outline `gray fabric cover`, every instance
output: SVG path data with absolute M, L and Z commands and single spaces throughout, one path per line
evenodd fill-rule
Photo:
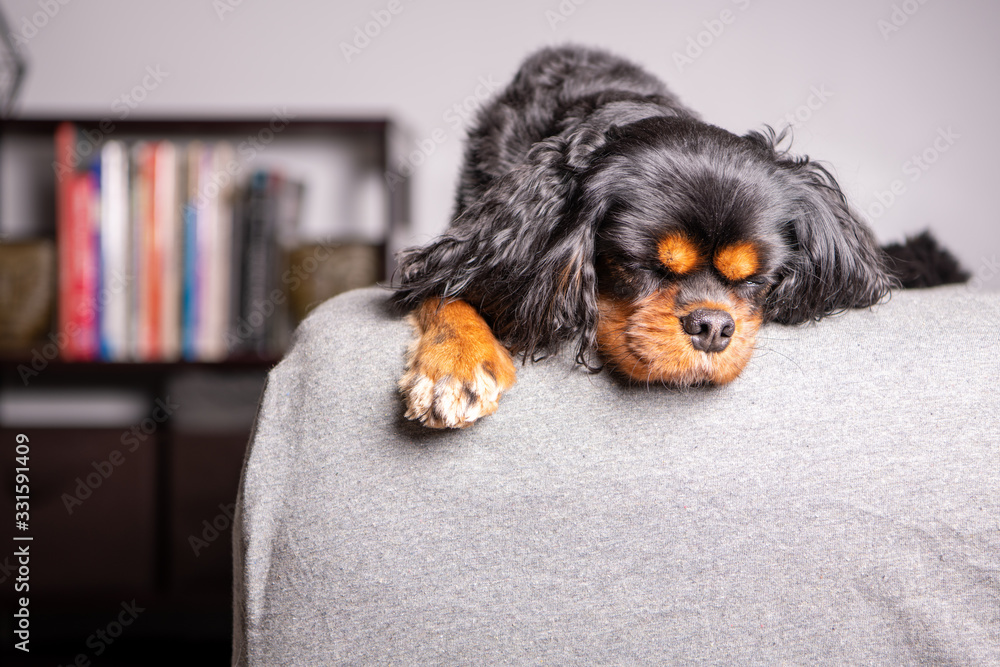
M 385 307 L 385 291 L 354 291 L 324 304 L 301 326 L 289 355 L 271 372 L 246 462 L 236 524 L 234 664 L 880 664 L 1000 665 L 1000 296 L 953 287 L 896 293 L 888 303 L 799 327 L 765 326 L 758 351 L 741 377 L 727 387 L 687 390 L 622 386 L 604 374 L 589 375 L 563 357 L 519 367 L 519 382 L 501 402 L 498 413 L 463 431 L 434 432 L 405 421 L 396 389 L 411 329 Z

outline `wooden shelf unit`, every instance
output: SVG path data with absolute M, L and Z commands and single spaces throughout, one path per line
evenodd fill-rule
M 221 428 L 185 426 L 173 415 L 163 420 L 135 451 L 126 451 L 127 432 L 134 424 L 92 426 L 0 424 L 0 443 L 11 443 L 18 432 L 31 437 L 31 507 L 38 554 L 32 589 L 33 640 L 56 642 L 86 653 L 84 641 L 98 623 L 112 621 L 121 602 L 134 599 L 148 612 L 129 632 L 129 641 L 158 642 L 162 647 L 189 640 L 222 651 L 229 641 L 231 593 L 231 521 L 222 517 L 233 503 L 252 422 Z M 90 117 L 0 120 L 0 230 L 19 229 L 4 216 L 29 215 L 33 236 L 55 237 L 54 133 L 59 124 L 68 119 L 84 131 L 122 139 L 233 140 L 259 135 L 273 120 L 267 117 L 102 119 Z M 47 356 L 42 363 L 32 349 L 0 354 L 0 395 L 50 391 L 86 393 L 110 387 L 140 396 L 150 415 L 179 379 L 200 378 L 225 383 L 235 378 L 262 389 L 267 372 L 279 358 L 242 355 L 219 362 L 69 362 Z M 315 143 L 321 152 L 325 142 L 361 142 L 383 175 L 393 163 L 394 125 L 388 118 L 294 118 L 274 136 L 273 145 Z M 383 278 L 390 277 L 399 236 L 408 222 L 409 194 L 406 182 L 387 190 L 387 220 L 379 241 L 385 258 Z M 66 499 L 117 451 L 124 461 L 70 513 Z M 238 410 L 254 412 L 260 393 L 248 391 Z M 13 493 L 3 493 L 0 510 L 6 518 L 13 515 Z M 194 548 L 211 533 L 205 522 L 219 533 L 204 550 Z M 6 585 L 0 598 L 8 599 L 14 592 Z M 24 369 L 34 371 L 25 382 Z

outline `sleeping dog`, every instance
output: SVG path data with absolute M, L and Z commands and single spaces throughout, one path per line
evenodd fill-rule
M 699 120 L 660 81 L 634 64 L 601 51 L 567 47 L 545 49 L 528 58 L 507 88 L 482 111 L 469 134 L 453 222 L 444 235 L 425 246 L 400 253 L 395 302 L 409 311 L 417 332 L 400 385 L 407 407 L 406 416 L 434 428 L 463 427 L 496 410 L 500 395 L 515 382 L 514 356 L 535 360 L 570 344 L 577 345 L 577 362 L 593 369 L 604 366 L 629 381 L 675 385 L 724 384 L 736 379 L 751 357 L 760 327 L 767 322 L 795 324 L 880 302 L 896 284 L 891 259 L 848 203 L 834 176 L 817 162 L 787 154 L 782 135 L 768 129 L 739 136 Z

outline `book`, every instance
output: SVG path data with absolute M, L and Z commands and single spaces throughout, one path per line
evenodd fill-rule
M 94 216 L 95 212 L 94 198 L 96 194 L 91 172 L 79 168 L 82 162 L 78 140 L 77 128 L 71 123 L 63 123 L 58 127 L 55 138 L 56 173 L 58 260 L 59 273 L 58 288 L 59 302 L 57 339 L 60 343 L 62 357 L 68 360 L 90 360 L 98 357 L 97 320 L 97 267 L 99 259 L 95 246 L 96 233 Z
M 153 188 L 154 250 L 160 270 L 155 276 L 159 281 L 156 306 L 159 310 L 158 320 L 160 346 L 156 360 L 169 361 L 178 359 L 180 355 L 182 258 L 181 247 L 182 242 L 181 215 L 179 206 L 177 149 L 173 142 L 157 141 L 154 149 Z
M 122 361 L 129 357 L 129 330 L 131 278 L 131 243 L 129 211 L 129 173 L 126 147 L 122 142 L 111 140 L 102 147 L 100 155 L 100 218 L 99 227 L 101 279 L 98 303 L 100 316 L 99 327 L 100 355 L 103 360 Z
M 233 178 L 225 170 L 233 155 L 233 149 L 229 143 L 206 144 L 193 141 L 186 149 L 186 174 L 183 211 L 184 241 L 183 321 L 182 325 L 184 357 L 191 360 L 212 361 L 222 360 L 227 355 L 226 338 L 230 324 L 230 298 L 232 263 L 232 214 Z
M 202 250 L 199 249 L 199 238 L 200 226 L 204 225 L 203 217 L 196 202 L 198 183 L 199 165 L 202 155 L 201 144 L 191 144 L 187 151 L 187 190 L 182 208 L 183 243 L 182 328 L 181 335 L 182 355 L 185 359 L 194 360 L 199 359 L 201 343 L 200 338 L 202 325 L 200 305 L 201 301 L 202 265 L 200 261 Z
M 290 336 L 289 314 L 287 295 L 280 288 L 278 277 L 285 268 L 287 251 L 294 241 L 304 190 L 302 183 L 286 178 L 279 170 L 261 170 L 252 174 L 246 190 L 241 196 L 239 213 L 234 219 L 237 226 L 234 236 L 235 249 L 232 255 L 239 266 L 235 279 L 239 285 L 237 302 L 234 308 L 234 321 L 229 336 L 231 352 L 238 351 L 273 354 L 281 350 Z
M 57 253 L 58 278 L 57 282 L 58 300 L 57 325 L 58 326 L 57 339 L 61 341 L 61 357 L 71 359 L 76 353 L 75 340 L 70 340 L 69 333 L 74 324 L 69 299 L 71 291 L 74 255 L 71 242 L 71 212 L 70 199 L 74 174 L 73 163 L 76 148 L 77 132 L 75 125 L 71 123 L 62 123 L 57 128 L 55 135 L 55 159 L 53 166 L 56 179 L 56 233 L 58 242 Z
M 264 170 L 258 170 L 252 174 L 244 198 L 243 216 L 240 231 L 242 255 L 239 259 L 241 263 L 239 316 L 229 351 L 250 351 L 262 354 L 267 353 L 268 341 L 268 302 L 271 283 L 269 279 L 274 269 L 272 240 L 275 232 L 275 194 L 280 176 Z
M 134 359 L 141 361 L 149 361 L 159 358 L 160 343 L 159 338 L 159 262 L 155 250 L 155 219 L 153 215 L 153 191 L 154 145 L 150 142 L 142 141 L 135 144 L 132 149 L 133 163 L 132 221 L 134 276 L 135 283 L 132 296 L 133 306 L 133 341 Z
M 268 356 L 281 352 L 291 332 L 286 292 L 278 278 L 296 241 L 296 229 L 304 195 L 304 186 L 275 169 L 259 169 L 251 174 L 245 187 L 239 188 L 235 146 L 227 142 L 178 142 L 152 138 L 129 143 L 113 137 L 98 145 L 78 141 L 88 135 L 65 123 L 55 135 L 56 152 L 60 338 L 65 359 L 124 361 L 221 360 L 232 354 L 251 353 Z
M 201 319 L 203 323 L 201 358 L 205 360 L 221 360 L 228 354 L 226 338 L 231 326 L 230 310 L 233 255 L 233 200 L 235 189 L 233 178 L 226 170 L 236 154 L 231 144 L 222 142 L 212 146 L 210 153 L 204 156 L 203 164 L 208 168 L 202 172 L 201 191 L 205 199 L 206 227 L 202 258 L 204 281 L 201 304 Z

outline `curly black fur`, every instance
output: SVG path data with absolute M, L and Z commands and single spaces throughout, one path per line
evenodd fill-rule
M 936 240 L 927 230 L 914 237 L 908 237 L 903 244 L 890 244 L 883 248 L 888 257 L 888 262 L 890 270 L 904 288 L 924 288 L 945 284 L 966 282 L 970 276 L 951 253 L 940 246 Z
M 769 129 L 739 136 L 703 122 L 672 95 L 660 81 L 633 64 L 602 51 L 567 47 L 545 49 L 528 58 L 509 86 L 481 111 L 469 137 L 450 230 L 428 245 L 400 253 L 395 303 L 409 309 L 434 296 L 463 298 L 489 321 L 498 339 L 516 353 L 533 358 L 577 341 L 581 364 L 595 348 L 599 292 L 640 298 L 672 280 L 655 258 L 656 239 L 678 228 L 710 247 L 748 237 L 757 240 L 763 249 L 762 270 L 749 281 L 726 286 L 757 306 L 766 321 L 793 324 L 877 303 L 895 283 L 873 235 L 847 202 L 836 180 L 825 168 L 807 158 L 790 156 L 783 147 L 785 136 Z

